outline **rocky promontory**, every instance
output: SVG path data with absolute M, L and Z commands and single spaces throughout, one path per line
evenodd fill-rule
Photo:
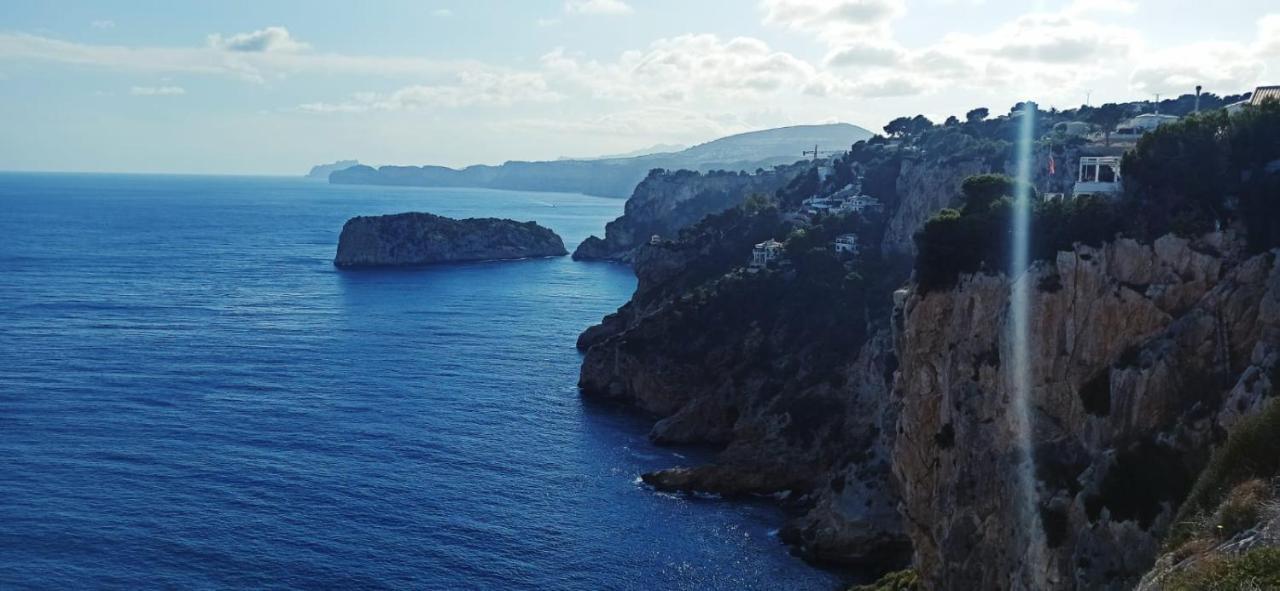
M 535 223 L 493 218 L 474 218 L 457 220 L 427 213 L 403 213 L 394 215 L 356 217 L 347 221 L 342 230 L 334 262 L 335 266 L 346 268 L 399 266 L 491 260 L 502 260 L 567 255 L 562 239 L 552 231 Z
M 624 215 L 607 224 L 604 238 L 592 236 L 582 242 L 573 254 L 574 260 L 609 260 L 631 262 L 639 247 L 650 242 L 653 235 L 663 239 L 673 239 L 682 231 L 706 217 L 740 205 L 752 194 L 768 196 L 789 183 L 805 166 L 780 166 L 770 170 L 761 170 L 754 174 L 719 171 L 700 173 L 687 170 L 669 171 L 661 169 L 652 170 L 646 178 L 636 186 L 632 197 L 626 202 Z

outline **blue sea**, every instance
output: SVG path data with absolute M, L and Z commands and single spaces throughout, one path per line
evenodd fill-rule
M 351 216 L 411 211 L 535 220 L 559 232 L 569 249 L 622 212 L 623 201 L 577 195 L 454 189 L 347 187 L 284 178 L 44 174 L 0 174 L 0 589 L 166 588 L 493 589 L 834 589 L 841 579 L 791 557 L 774 532 L 784 517 L 773 506 L 658 494 L 636 483 L 642 471 L 705 460 L 697 451 L 655 447 L 646 440 L 648 421 L 623 410 L 583 402 L 575 387 L 580 358 L 573 345 L 577 333 L 627 301 L 635 282 L 627 267 L 559 258 L 378 271 L 337 271 L 331 264 L 340 227 Z

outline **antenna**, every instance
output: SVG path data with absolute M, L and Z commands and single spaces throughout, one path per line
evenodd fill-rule
M 1093 91 L 1092 90 L 1088 90 L 1087 92 L 1086 90 L 1086 97 L 1085 106 L 1090 106 L 1091 104 L 1091 95 Z
M 1155 96 L 1155 109 L 1154 113 L 1158 115 L 1159 114 L 1160 102 L 1160 95 L 1161 94 L 1157 93 L 1153 96 Z

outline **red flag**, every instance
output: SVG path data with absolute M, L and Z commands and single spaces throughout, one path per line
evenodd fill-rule
M 1051 176 L 1056 175 L 1056 165 L 1054 157 L 1051 153 L 1050 155 L 1048 165 L 1048 171 Z

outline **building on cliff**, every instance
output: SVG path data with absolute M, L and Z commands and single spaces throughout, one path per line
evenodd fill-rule
M 1073 197 L 1078 197 L 1098 195 L 1107 196 L 1118 194 L 1122 190 L 1121 158 L 1114 156 L 1086 156 L 1080 158 L 1079 165 L 1078 179 L 1073 188 Z
M 846 233 L 836 237 L 832 244 L 833 249 L 837 254 L 844 255 L 855 256 L 860 253 L 857 233 Z
M 771 263 L 780 260 L 784 253 L 784 245 L 776 240 L 771 239 L 755 245 L 753 249 L 750 265 L 750 269 L 754 271 L 765 268 Z

